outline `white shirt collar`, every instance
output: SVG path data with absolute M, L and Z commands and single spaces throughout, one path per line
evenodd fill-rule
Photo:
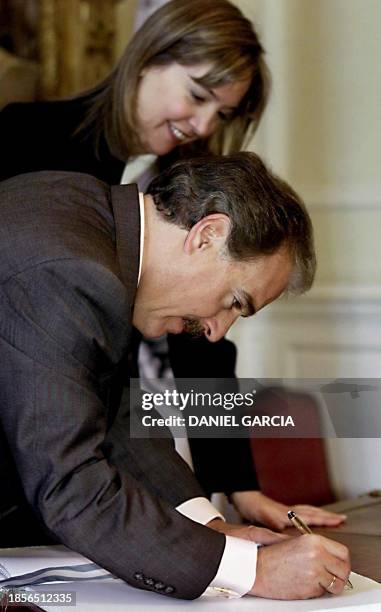
M 145 155 L 141 155 L 129 158 L 125 166 L 122 176 L 121 180 L 121 184 L 125 184 L 136 183 L 139 185 L 139 181 L 147 170 L 153 166 L 158 156 L 151 154 L 147 154 Z
M 142 269 L 143 257 L 144 244 L 145 224 L 145 214 L 144 197 L 143 193 L 139 192 L 139 197 L 140 219 L 140 249 L 139 264 L 138 283 L 138 287 L 139 285 Z

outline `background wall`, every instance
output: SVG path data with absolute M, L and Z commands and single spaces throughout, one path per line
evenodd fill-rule
M 138 0 L 122 0 L 118 2 L 116 9 L 117 11 L 117 28 L 115 46 L 116 44 L 116 53 L 117 57 L 120 57 L 132 33 L 138 5 Z
M 306 201 L 314 222 L 319 268 L 315 286 L 307 296 L 271 306 L 251 320 L 238 324 L 231 334 L 239 349 L 238 375 L 242 377 L 328 378 L 379 377 L 381 370 L 381 254 L 379 234 L 381 225 L 381 171 L 379 139 L 381 132 L 381 72 L 379 68 L 381 53 L 381 2 L 375 0 L 233 0 L 256 25 L 266 49 L 273 80 L 271 100 L 260 129 L 249 147 L 262 155 L 277 173 L 290 182 Z M 372 488 L 381 488 L 381 480 L 376 467 L 381 464 L 381 439 L 339 440 L 326 441 L 334 486 L 339 496 L 356 495 Z M 120 50 L 124 47 L 127 33 L 131 31 L 132 17 L 137 4 L 136 0 L 123 0 L 119 5 Z
M 381 39 L 378 25 L 381 21 L 381 3 L 377 0 L 320 0 L 316 2 L 300 0 L 237 0 L 236 4 L 256 23 L 262 38 L 273 77 L 273 91 L 263 124 L 249 147 L 261 153 L 276 172 L 288 180 L 306 201 L 314 222 L 319 268 L 315 286 L 307 296 L 271 306 L 249 323 L 244 321 L 230 334 L 239 346 L 238 375 L 272 377 L 379 377 L 381 370 L 381 278 L 379 229 L 381 225 L 381 172 L 379 137 L 381 130 L 381 73 L 379 66 Z M 381 479 L 374 467 L 381 463 L 381 439 L 363 439 L 359 440 L 329 440 L 327 445 L 335 488 L 340 495 L 353 495 L 381 486 Z

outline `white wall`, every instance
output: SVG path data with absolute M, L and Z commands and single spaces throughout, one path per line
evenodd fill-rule
M 379 65 L 381 54 L 381 1 L 372 0 L 234 0 L 256 22 L 266 49 L 273 78 L 273 91 L 264 121 L 251 147 L 263 155 L 277 173 L 285 177 L 305 199 L 314 222 L 319 268 L 315 286 L 308 297 L 273 306 L 250 322 L 244 321 L 231 334 L 239 346 L 239 376 L 318 377 L 379 377 L 381 372 L 381 252 L 379 234 L 381 223 L 381 164 L 380 145 L 381 123 L 381 71 Z M 381 479 L 377 468 L 381 463 L 381 439 L 365 440 L 330 440 L 328 446 L 333 482 L 339 495 L 355 495 L 371 488 L 381 488 Z
M 262 125 L 251 146 L 304 197 L 314 222 L 319 268 L 315 286 L 308 296 L 270 307 L 251 321 L 243 321 L 231 334 L 239 347 L 238 375 L 242 376 L 273 377 L 379 377 L 381 370 L 381 254 L 379 235 L 381 224 L 381 158 L 380 151 L 381 117 L 381 72 L 379 65 L 381 54 L 381 2 L 377 0 L 233 0 L 255 23 L 265 47 L 273 78 L 272 97 Z M 381 488 L 378 467 L 381 463 L 381 441 L 377 439 L 361 440 L 329 440 L 328 447 L 333 482 L 339 495 L 354 495 L 373 488 Z M 118 4 L 120 31 L 118 44 L 121 51 L 131 30 L 137 0 L 124 0 Z

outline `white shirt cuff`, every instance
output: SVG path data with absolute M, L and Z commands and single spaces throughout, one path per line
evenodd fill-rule
M 241 597 L 250 591 L 254 584 L 256 574 L 257 552 L 257 546 L 254 542 L 230 536 L 226 536 L 226 543 L 223 555 L 216 575 L 205 592 L 206 595 L 219 596 L 230 598 Z M 207 499 L 202 497 L 190 499 L 176 507 L 176 510 L 188 518 L 204 525 L 216 518 L 225 519 Z
M 221 514 L 206 497 L 196 497 L 188 500 L 176 507 L 176 510 L 188 518 L 205 526 L 210 521 L 216 518 L 219 518 L 225 520 Z
M 257 546 L 254 542 L 230 536 L 226 536 L 226 544 L 217 573 L 207 589 L 206 594 L 212 595 L 215 590 L 215 595 L 224 596 L 229 598 L 240 597 L 244 595 L 250 591 L 254 584 L 256 574 L 257 552 Z

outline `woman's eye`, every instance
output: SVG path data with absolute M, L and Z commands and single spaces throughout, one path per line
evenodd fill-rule
M 242 306 L 240 302 L 237 298 L 234 298 L 232 305 L 232 308 L 239 310 L 242 310 Z
M 220 120 L 224 122 L 226 122 L 230 120 L 232 115 L 227 113 L 225 113 L 221 111 L 219 111 L 218 114 Z
M 204 97 L 193 91 L 191 91 L 191 95 L 192 97 L 195 101 L 200 103 L 205 101 L 205 97 Z

